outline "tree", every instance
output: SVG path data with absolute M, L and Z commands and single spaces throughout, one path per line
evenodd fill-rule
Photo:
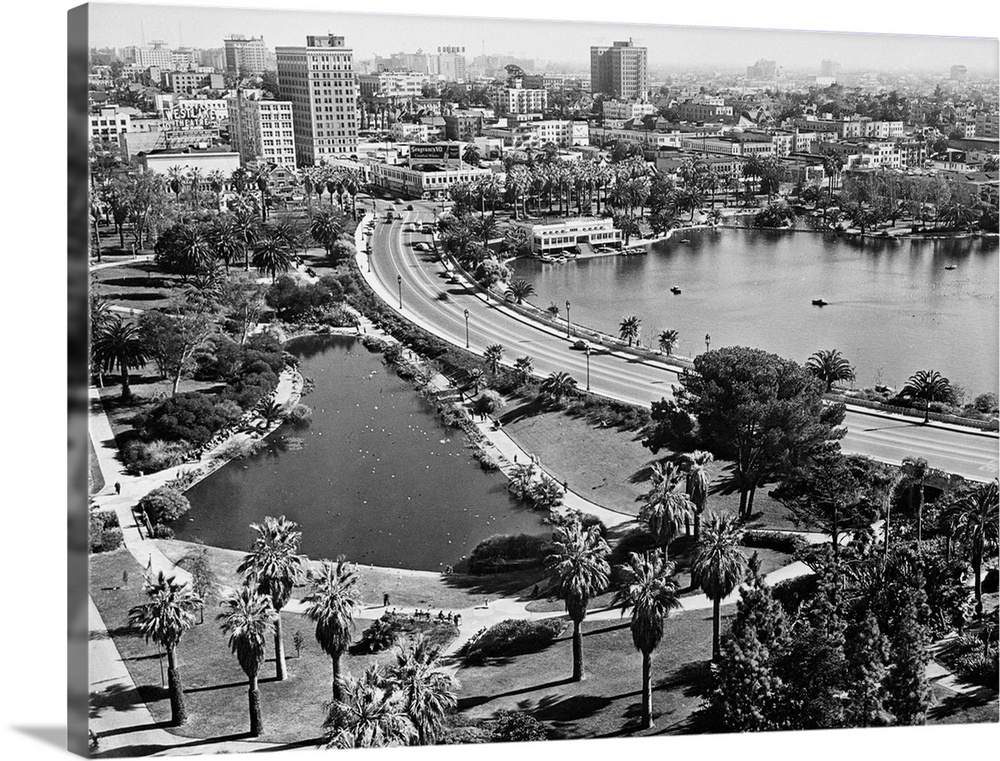
M 276 280 L 277 274 L 287 272 L 292 266 L 292 255 L 285 243 L 273 237 L 263 237 L 254 244 L 253 251 L 253 264 L 260 273 L 270 275 L 272 279 L 272 283 Z
M 435 744 L 448 712 L 456 707 L 458 683 L 452 676 L 441 669 L 441 649 L 421 635 L 414 640 L 406 642 L 398 647 L 395 664 L 389 667 L 388 674 L 389 680 L 402 695 L 404 709 L 417 731 L 417 742 L 421 745 Z
M 347 676 L 340 681 L 325 724 L 328 747 L 344 748 L 385 747 L 408 745 L 419 733 L 407 713 L 402 695 L 394 689 L 377 664 L 373 664 L 357 679 Z
M 996 552 L 998 541 L 998 524 L 1000 524 L 1000 513 L 998 509 L 998 480 L 989 483 L 977 485 L 958 502 L 956 516 L 959 536 L 967 546 L 975 577 L 975 585 L 976 615 L 981 616 L 983 611 L 982 594 L 982 568 L 984 559 L 988 552 Z
M 171 381 L 171 393 L 176 396 L 182 375 L 193 368 L 193 355 L 204 343 L 215 327 L 210 319 L 204 313 L 183 314 L 178 307 L 178 313 L 172 314 L 159 310 L 147 310 L 139 317 L 138 328 L 148 354 L 156 363 L 160 374 L 163 378 Z
M 823 384 L 795 363 L 760 350 L 743 347 L 727 347 L 702 353 L 694 360 L 695 370 L 680 376 L 682 389 L 677 396 L 677 407 L 698 421 L 697 437 L 700 447 L 709 450 L 718 458 L 734 461 L 733 475 L 740 492 L 740 518 L 745 521 L 751 516 L 756 488 L 825 449 L 834 447 L 844 430 L 836 428 L 844 420 L 844 405 L 823 405 Z M 661 441 L 670 434 L 664 421 L 646 440 L 651 448 L 660 446 Z
M 150 491 L 140 499 L 137 506 L 139 510 L 153 525 L 168 524 L 178 519 L 190 509 L 189 500 L 180 492 L 170 486 L 162 486 Z
M 256 737 L 263 733 L 258 678 L 260 667 L 264 660 L 267 635 L 272 632 L 275 614 L 269 598 L 248 587 L 243 587 L 224 599 L 221 604 L 223 611 L 218 615 L 221 631 L 229 637 L 228 645 L 248 678 L 248 701 L 250 720 L 250 735 Z
M 244 249 L 244 241 L 240 231 L 231 215 L 220 215 L 208 229 L 206 235 L 207 243 L 215 259 L 223 261 L 227 270 L 234 263 L 238 260 Z
M 266 290 L 264 286 L 249 280 L 230 278 L 220 284 L 217 295 L 219 305 L 235 329 L 234 333 L 240 346 L 244 345 L 251 330 L 264 310 Z
M 575 516 L 572 520 L 556 529 L 554 536 L 554 551 L 547 560 L 554 590 L 559 597 L 564 600 L 567 612 L 573 622 L 573 681 L 583 681 L 585 677 L 582 624 L 591 598 L 603 592 L 608 585 L 610 570 L 607 560 L 610 550 L 601 533 L 600 526 L 594 525 L 584 529 L 579 518 Z
M 700 536 L 700 519 L 706 508 L 711 480 L 707 465 L 714 461 L 714 457 L 709 451 L 697 450 L 683 456 L 687 471 L 685 488 L 689 499 L 692 503 L 694 516 L 694 537 L 697 542 Z
M 931 402 L 949 402 L 952 397 L 952 390 L 949 380 L 941 375 L 938 371 L 928 370 L 920 370 L 910 377 L 899 394 L 905 397 L 909 397 L 915 400 L 923 400 L 925 404 L 925 412 L 924 423 L 929 422 L 929 406 Z
M 641 319 L 635 316 L 626 316 L 619 325 L 620 338 L 623 340 L 628 340 L 628 346 L 632 346 L 633 340 L 638 341 L 640 331 Z
M 276 518 L 266 515 L 262 524 L 251 524 L 250 529 L 256 533 L 250 551 L 237 567 L 237 572 L 242 576 L 246 585 L 269 597 L 275 613 L 274 628 L 274 643 L 277 681 L 286 679 L 286 668 L 282 626 L 281 611 L 290 599 L 293 588 L 303 575 L 303 557 L 298 554 L 301 536 L 297 523 L 287 520 L 284 515 Z
M 697 544 L 692 567 L 692 575 L 699 579 L 703 591 L 713 601 L 713 661 L 718 661 L 720 657 L 721 600 L 733 592 L 744 579 L 747 572 L 747 560 L 739 548 L 743 532 L 736 518 L 729 515 L 711 515 L 707 519 Z
M 838 350 L 820 350 L 813 354 L 806 362 L 806 368 L 818 378 L 825 383 L 827 393 L 831 390 L 834 384 L 841 381 L 852 381 L 856 378 L 854 369 Z
M 894 716 L 896 725 L 919 725 L 924 723 L 930 702 L 930 692 L 927 682 L 928 647 L 930 638 L 926 621 L 929 614 L 923 589 L 923 578 L 919 571 L 900 570 L 901 578 L 888 585 L 882 607 L 883 613 L 889 623 L 881 629 L 890 633 L 890 665 L 886 680 L 886 706 Z
M 143 590 L 150 601 L 129 609 L 128 618 L 130 626 L 137 629 L 146 642 L 153 641 L 166 650 L 167 658 L 167 676 L 173 726 L 179 726 L 187 722 L 187 715 L 181 678 L 177 666 L 177 648 L 184 633 L 195 625 L 194 612 L 203 610 L 203 599 L 192 590 L 188 584 L 178 584 L 173 576 L 167 578 L 161 570 L 153 580 L 147 577 Z
M 659 463 L 655 463 L 652 468 L 652 483 L 638 517 L 646 523 L 649 531 L 654 540 L 662 549 L 664 559 L 668 558 L 669 544 L 679 535 L 681 526 L 689 523 L 693 507 L 687 496 L 675 490 L 680 476 L 672 462 L 663 466 Z
M 658 343 L 660 350 L 668 356 L 672 355 L 673 350 L 677 343 L 679 338 L 679 333 L 675 330 L 664 330 L 659 334 Z
M 211 565 L 208 553 L 208 548 L 204 547 L 200 552 L 192 551 L 188 556 L 187 569 L 191 576 L 191 587 L 193 591 L 203 602 L 207 603 L 218 594 L 220 587 L 218 577 Z M 200 618 L 199 623 L 204 623 L 204 604 L 199 609 Z
M 479 150 L 475 145 L 469 144 L 465 149 L 463 153 L 462 159 L 464 162 L 473 166 L 478 166 L 480 162 L 480 154 Z
M 533 367 L 533 362 L 530 356 L 516 358 L 514 365 L 514 369 L 522 383 L 526 383 L 531 378 Z
M 622 615 L 631 610 L 631 633 L 635 648 L 642 653 L 642 673 L 643 687 L 641 728 L 646 729 L 653 727 L 651 665 L 653 652 L 659 645 L 663 635 L 665 620 L 671 610 L 679 608 L 681 604 L 677 594 L 677 584 L 673 577 L 674 565 L 655 553 L 638 554 L 630 553 L 627 565 L 621 567 L 622 585 L 616 593 L 612 605 L 621 607 Z
M 884 723 L 885 681 L 887 675 L 888 641 L 881 631 L 876 617 L 869 608 L 859 620 L 848 625 L 845 638 L 845 655 L 847 662 L 847 698 L 845 702 L 845 722 L 847 726 L 858 727 L 878 726 Z
M 566 373 L 561 371 L 554 371 L 540 383 L 540 392 L 543 397 L 549 400 L 556 405 L 560 403 L 563 397 L 575 394 L 577 389 L 577 385 L 576 380 Z
M 534 293 L 534 288 L 530 283 L 522 278 L 516 278 L 509 283 L 506 296 L 510 299 L 514 300 L 517 304 L 521 304 L 528 297 Z
M 313 590 L 301 600 L 307 605 L 306 616 L 316 623 L 316 640 L 331 658 L 333 671 L 333 701 L 341 700 L 340 675 L 340 659 L 350 643 L 350 638 L 354 625 L 353 615 L 361 599 L 357 588 L 358 578 L 353 567 L 342 557 L 335 563 L 323 561 L 319 570 L 310 570 L 308 578 Z
M 486 347 L 484 354 L 484 363 L 488 368 L 493 376 L 496 376 L 500 369 L 501 365 L 501 361 L 503 354 L 503 347 L 499 344 L 491 344 Z
M 344 231 L 343 218 L 339 212 L 322 209 L 313 216 L 309 231 L 315 241 L 324 247 L 328 257 L 332 256 L 332 250 L 335 242 Z
M 93 364 L 108 374 L 116 369 L 120 370 L 122 387 L 121 399 L 126 402 L 133 397 L 129 384 L 129 370 L 141 368 L 147 360 L 147 350 L 143 339 L 137 326 L 132 323 L 126 323 L 121 316 L 116 316 L 101 330 L 93 340 L 91 349 Z

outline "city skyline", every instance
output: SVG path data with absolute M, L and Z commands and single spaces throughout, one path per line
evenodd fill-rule
M 404 51 L 436 52 L 438 46 L 463 45 L 470 60 L 483 53 L 508 55 L 588 69 L 591 45 L 610 46 L 613 41 L 630 39 L 649 50 L 650 69 L 714 67 L 738 70 L 760 59 L 775 60 L 782 70 L 818 71 L 823 58 L 837 60 L 845 73 L 854 70 L 945 72 L 952 64 L 964 64 L 973 75 L 997 77 L 997 39 L 905 35 L 626 24 L 354 13 L 96 4 L 90 6 L 92 45 L 121 47 L 163 40 L 172 47 L 221 48 L 229 33 L 263 37 L 267 48 L 302 44 L 306 34 L 331 32 L 345 37 L 357 60 Z M 367 31 L 378 18 L 377 39 Z

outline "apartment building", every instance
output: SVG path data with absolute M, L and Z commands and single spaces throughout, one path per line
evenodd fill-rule
M 130 114 L 120 112 L 118 106 L 112 105 L 101 108 L 99 112 L 89 115 L 89 138 L 92 144 L 109 148 L 118 146 L 120 142 L 120 136 L 130 131 Z
M 481 112 L 468 110 L 457 109 L 444 116 L 446 136 L 448 140 L 459 140 L 469 142 L 482 133 L 483 123 L 483 116 Z
M 602 102 L 602 115 L 605 120 L 622 121 L 637 119 L 657 113 L 657 108 L 650 102 L 635 100 L 629 100 L 607 99 Z
M 311 166 L 332 158 L 344 158 L 356 154 L 358 141 L 357 89 L 353 67 L 353 51 L 346 47 L 344 37 L 332 35 L 307 36 L 305 47 L 276 47 L 279 93 L 282 100 L 292 102 L 293 128 L 298 161 L 300 165 Z
M 610 48 L 595 46 L 591 47 L 591 87 L 593 94 L 601 93 L 617 99 L 644 99 L 647 95 L 649 88 L 647 65 L 647 48 L 637 47 L 630 41 L 615 41 Z
M 365 74 L 357 76 L 360 95 L 364 97 L 381 98 L 398 98 L 403 99 L 418 98 L 423 96 L 423 87 L 431 82 L 431 78 L 429 74 L 411 71 L 382 71 L 374 74 Z
M 244 73 L 254 76 L 262 74 L 266 69 L 267 52 L 263 37 L 247 37 L 243 35 L 232 35 L 224 39 L 225 69 L 227 73 L 234 76 Z
M 697 98 L 680 103 L 676 108 L 681 120 L 697 122 L 710 122 L 733 116 L 733 108 L 726 105 L 721 97 L 708 97 L 706 98 Z
M 296 163 L 296 155 L 291 101 L 262 100 L 247 98 L 238 90 L 236 96 L 228 99 L 230 141 L 234 150 L 239 153 L 243 164 L 261 160 L 269 164 L 294 167 Z
M 521 87 L 503 87 L 498 90 L 497 96 L 494 100 L 497 115 L 539 113 L 544 112 L 548 104 L 548 92 L 543 89 L 532 89 Z

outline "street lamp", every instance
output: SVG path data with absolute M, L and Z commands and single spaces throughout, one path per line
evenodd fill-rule
M 710 350 L 710 344 L 711 338 L 710 334 L 706 333 L 705 338 L 706 352 Z
M 585 347 L 586 365 L 586 388 L 589 392 L 591 388 L 590 383 L 590 362 L 591 348 L 589 344 Z
M 571 325 L 570 320 L 570 302 L 568 299 L 565 303 L 566 308 L 567 320 L 567 338 L 571 337 L 570 329 Z
M 467 350 L 470 346 L 469 337 L 469 310 L 464 308 L 464 312 L 466 335 L 466 346 Z
M 401 310 L 403 305 L 402 304 L 401 286 L 402 280 L 401 275 L 397 275 L 397 282 L 399 294 L 399 309 Z
M 366 245 L 366 249 L 368 268 L 369 274 L 372 270 L 371 266 L 372 256 L 372 250 L 371 246 L 370 241 Z

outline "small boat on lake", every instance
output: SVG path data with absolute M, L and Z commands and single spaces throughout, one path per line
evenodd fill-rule
M 682 292 L 680 288 L 676 286 L 674 286 L 670 288 L 671 293 L 675 294 L 673 295 L 678 295 Z
M 948 265 L 943 269 L 948 270 L 953 270 L 957 269 L 957 265 Z
M 820 306 L 821 307 L 825 306 L 830 303 L 821 298 L 813 299 L 811 303 L 816 306 Z

